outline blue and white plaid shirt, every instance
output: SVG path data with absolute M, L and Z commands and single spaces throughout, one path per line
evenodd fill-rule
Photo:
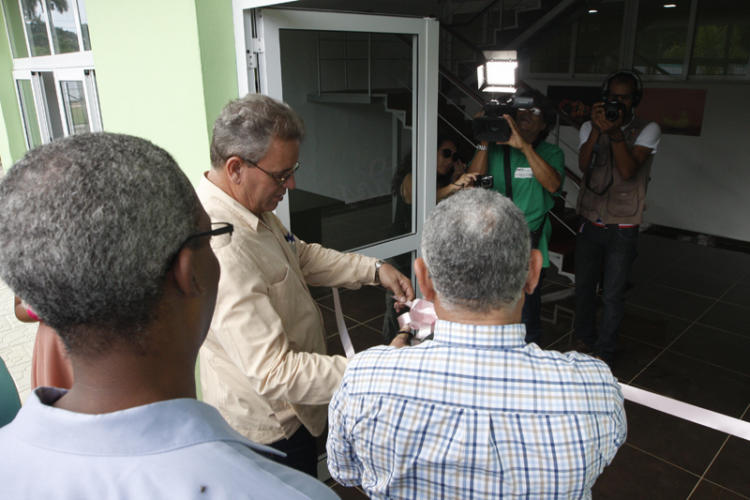
M 535 344 L 524 344 L 524 325 L 476 326 L 437 320 L 434 339 L 410 348 L 375 347 L 359 354 L 350 363 L 329 407 L 328 466 L 332 476 L 343 485 L 360 484 L 372 498 L 436 499 L 441 498 L 590 498 L 592 485 L 605 466 L 609 464 L 626 436 L 626 419 L 619 385 L 604 363 L 586 355 L 542 350 Z

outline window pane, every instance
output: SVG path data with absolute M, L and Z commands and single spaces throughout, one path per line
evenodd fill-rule
M 534 38 L 529 48 L 530 60 L 530 65 L 529 69 L 531 73 L 569 73 L 570 54 L 572 31 L 570 25 L 565 23 L 551 23 L 550 28 L 545 30 Z
M 40 72 L 42 87 L 43 97 L 46 108 L 47 116 L 50 128 L 49 133 L 53 140 L 64 137 L 64 133 L 55 86 L 54 76 L 52 72 Z
M 279 31 L 283 97 L 302 117 L 308 130 L 315 130 L 315 138 L 302 143 L 300 156 L 303 166 L 295 175 L 296 189 L 288 192 L 291 230 L 306 242 L 317 242 L 334 249 L 346 250 L 392 239 L 410 233 L 415 204 L 399 203 L 392 195 L 392 185 L 399 174 L 398 164 L 411 148 L 419 125 L 413 123 L 415 95 L 412 91 L 415 71 L 412 56 L 417 39 L 412 35 L 284 29 Z M 413 162 L 405 160 L 403 174 L 413 173 Z M 358 146 L 341 148 L 342 141 Z
M 74 13 L 71 7 L 71 1 L 51 0 L 46 0 L 47 4 L 47 8 L 51 18 L 51 30 L 53 39 L 55 54 L 61 53 L 78 52 L 79 47 Z
M 40 0 L 21 0 L 22 2 L 24 21 L 27 35 L 32 56 L 36 56 L 49 55 L 51 52 L 47 32 L 47 25 L 45 15 Z
M 63 104 L 69 131 L 71 135 L 89 132 L 90 128 L 84 91 L 83 82 L 79 81 L 61 81 L 60 83 L 62 92 Z
M 87 17 L 85 9 L 84 0 L 78 0 L 78 7 L 79 17 L 81 25 L 81 30 L 83 42 L 83 50 L 91 50 Z
M 699 2 L 697 15 L 695 37 L 690 69 L 690 74 L 699 75 L 746 75 L 748 71 L 748 60 L 750 56 L 750 3 L 745 0 L 714 0 Z
M 39 146 L 42 142 L 33 94 L 31 80 L 17 80 L 17 87 L 20 99 L 22 116 L 29 149 Z
M 28 57 L 28 53 L 25 41 L 24 32 L 24 25 L 19 8 L 18 1 L 8 1 L 6 2 L 0 2 L 2 5 L 6 27 L 9 36 L 12 52 L 14 58 L 23 58 Z
M 619 67 L 619 59 L 620 43 L 624 13 L 624 2 L 604 2 L 597 4 L 597 11 L 583 16 L 579 22 L 576 44 L 575 73 L 590 73 L 599 74 L 612 72 Z
M 690 7 L 689 2 L 684 2 L 669 4 L 677 6 L 670 8 L 664 8 L 664 0 L 640 0 L 638 11 L 638 20 L 636 37 L 635 60 L 635 65 L 643 74 L 657 74 L 682 75 Z

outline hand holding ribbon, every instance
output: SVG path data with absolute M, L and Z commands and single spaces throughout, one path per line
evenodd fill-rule
M 423 340 L 432 333 L 434 324 L 437 319 L 433 303 L 422 299 L 416 299 L 405 303 L 410 309 L 409 312 L 402 314 L 398 317 L 399 328 L 403 330 L 407 328 L 418 331 L 414 336 L 418 340 Z

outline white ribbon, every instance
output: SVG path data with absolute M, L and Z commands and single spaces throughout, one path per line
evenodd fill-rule
M 345 322 L 343 316 L 338 289 L 334 287 L 332 290 L 336 321 L 339 334 L 344 351 L 347 358 L 353 357 L 355 353 Z
M 667 414 L 705 426 L 743 439 L 750 440 L 750 423 L 742 420 L 663 396 L 625 384 L 620 384 L 624 398 L 631 401 Z

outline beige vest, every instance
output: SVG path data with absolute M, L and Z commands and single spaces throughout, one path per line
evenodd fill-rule
M 591 165 L 582 182 L 577 203 L 577 213 L 591 221 L 601 220 L 604 224 L 640 224 L 645 206 L 646 192 L 653 156 L 649 156 L 645 163 L 639 168 L 634 176 L 627 180 L 623 180 L 615 166 L 608 134 L 601 134 L 595 147 Z M 628 148 L 632 149 L 639 134 L 648 123 L 635 117 L 623 131 Z

